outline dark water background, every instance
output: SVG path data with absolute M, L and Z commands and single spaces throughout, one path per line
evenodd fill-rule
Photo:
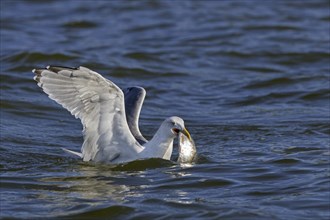
M 329 166 L 330 116 L 329 85 L 330 57 L 330 16 L 329 1 L 173 1 L 34 1 L 1 0 L 1 137 L 0 152 L 1 195 L 0 218 L 47 218 L 92 219 L 96 218 L 145 219 L 326 219 L 330 218 Z M 102 74 L 122 87 L 137 85 L 146 87 L 147 95 L 140 122 L 142 132 L 150 139 L 165 117 L 176 115 L 185 119 L 187 127 L 196 141 L 200 158 L 196 164 L 183 167 L 174 163 L 160 160 L 139 161 L 115 167 L 85 163 L 62 152 L 61 147 L 79 150 L 82 143 L 81 124 L 64 109 L 51 100 L 36 86 L 31 70 L 36 67 L 44 67 L 50 64 L 69 66 L 86 66 Z

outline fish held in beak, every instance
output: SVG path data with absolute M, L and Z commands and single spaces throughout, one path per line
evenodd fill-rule
M 179 137 L 178 144 L 179 152 L 178 163 L 192 163 L 197 157 L 197 152 L 195 144 L 189 133 L 185 128 L 183 131 L 179 133 Z

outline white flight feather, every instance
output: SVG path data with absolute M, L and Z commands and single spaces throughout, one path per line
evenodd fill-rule
M 48 69 L 49 67 L 41 72 L 38 85 L 48 94 L 50 98 L 54 100 L 71 112 L 71 114 L 80 119 L 83 125 L 84 142 L 82 148 L 82 157 L 84 161 L 94 160 L 108 162 L 115 159 L 119 155 L 126 160 L 137 158 L 139 153 L 143 150 L 143 147 L 137 144 L 128 127 L 126 121 L 122 90 L 110 81 L 105 79 L 97 73 L 81 66 L 77 69 L 64 69 L 56 73 Z M 101 153 L 106 151 L 107 154 Z

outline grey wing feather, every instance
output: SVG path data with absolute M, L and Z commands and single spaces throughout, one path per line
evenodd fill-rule
M 142 135 L 139 129 L 139 118 L 142 107 L 146 94 L 146 92 L 144 88 L 135 86 L 134 87 L 130 87 L 123 90 L 125 99 L 125 103 L 126 117 L 129 128 L 136 140 L 142 145 L 146 143 L 147 142 L 146 138 Z

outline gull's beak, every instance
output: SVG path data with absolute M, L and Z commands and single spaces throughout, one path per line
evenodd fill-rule
M 183 134 L 187 137 L 188 137 L 189 140 L 192 140 L 191 137 L 190 133 L 188 131 L 185 127 L 182 131 L 182 135 Z

